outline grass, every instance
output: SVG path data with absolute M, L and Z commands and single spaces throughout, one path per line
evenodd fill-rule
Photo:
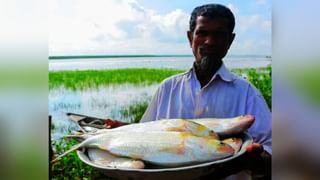
M 127 69 L 105 70 L 96 70 L 74 71 L 65 71 L 49 72 L 49 89 L 56 88 L 62 86 L 66 87 L 65 88 L 74 90 L 79 89 L 81 90 L 89 88 L 96 88 L 103 85 L 113 85 L 126 83 L 137 84 L 143 84 L 148 85 L 161 82 L 165 78 L 178 73 L 183 72 L 182 70 L 164 69 L 148 69 L 140 68 L 142 69 L 136 68 L 138 69 Z
M 103 179 L 112 180 L 112 178 L 110 178 L 106 177 L 103 173 L 96 169 L 82 162 L 78 157 L 76 153 L 77 152 L 73 152 L 71 153 L 70 153 L 64 157 L 59 161 L 53 164 L 51 169 L 52 173 L 52 175 L 51 179 L 55 180 L 68 179 L 88 179 L 86 180 L 95 179 Z M 56 154 L 61 154 L 72 147 L 74 145 L 78 143 L 75 139 L 72 139 L 68 140 L 56 141 L 53 145 L 55 153 Z
M 144 113 L 148 106 L 150 101 L 146 100 L 145 101 L 137 102 L 136 102 L 132 104 L 128 107 L 121 109 L 120 108 L 120 113 L 123 117 L 128 118 L 130 118 L 130 123 L 138 123 L 141 119 Z

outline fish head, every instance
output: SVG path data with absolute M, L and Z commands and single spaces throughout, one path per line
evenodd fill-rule
M 245 116 L 241 116 L 239 119 L 238 124 L 239 122 L 239 127 L 244 130 L 250 128 L 253 123 L 254 123 L 255 119 L 256 118 L 252 115 L 243 115 Z
M 242 145 L 242 140 L 241 138 L 233 137 L 232 138 L 228 138 L 223 140 L 223 142 L 231 146 L 235 151 L 236 154 L 240 149 Z
M 217 132 L 220 138 L 224 139 L 225 138 L 232 137 L 233 135 L 241 133 L 251 127 L 255 120 L 255 117 L 252 115 L 243 115 L 245 116 L 240 116 L 230 119 L 226 120 L 222 123 L 221 124 L 221 129 L 219 129 L 219 132 Z
M 229 155 L 234 154 L 235 151 L 232 146 L 229 145 L 221 141 L 218 143 L 217 152 L 218 152 L 222 154 L 227 154 Z

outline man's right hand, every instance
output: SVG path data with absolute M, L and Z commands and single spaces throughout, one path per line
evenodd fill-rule
M 230 162 L 226 162 L 222 165 L 224 166 L 217 167 L 217 173 L 211 174 L 208 175 L 201 178 L 201 179 L 205 180 L 206 179 L 222 179 L 234 174 L 236 174 L 243 170 L 247 170 L 251 171 L 252 179 L 271 179 L 271 156 L 267 152 L 263 150 L 263 146 L 260 144 L 255 143 L 253 144 L 248 146 L 244 155 L 239 157 L 235 159 Z

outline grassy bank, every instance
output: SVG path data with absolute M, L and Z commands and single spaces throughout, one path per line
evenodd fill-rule
M 102 85 L 113 85 L 126 83 L 137 84 L 144 84 L 148 85 L 153 83 L 157 83 L 161 82 L 165 78 L 178 73 L 182 72 L 184 71 L 179 70 L 163 69 L 165 70 L 155 69 L 146 69 L 140 68 L 142 69 L 127 69 L 105 70 L 96 70 L 74 71 L 67 71 L 49 72 L 49 89 L 55 88 L 61 86 L 63 86 L 69 89 L 80 89 L 80 90 L 88 88 L 98 87 Z
M 72 152 L 64 157 L 60 160 L 52 165 L 51 169 L 52 175 L 51 179 L 53 180 L 70 179 L 74 179 L 79 180 L 83 179 L 90 180 L 99 179 L 114 180 L 113 178 L 107 177 L 100 171 L 95 168 L 88 165 L 81 161 L 78 157 L 76 153 L 77 152 Z M 73 145 L 78 144 L 77 140 L 71 139 L 70 140 L 66 140 L 58 141 L 53 144 L 54 150 L 55 152 L 60 154 L 70 149 Z

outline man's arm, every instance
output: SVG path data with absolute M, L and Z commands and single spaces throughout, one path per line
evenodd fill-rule
M 271 168 L 272 138 L 271 133 L 272 135 L 272 130 L 271 113 L 268 106 L 267 106 L 266 102 L 261 94 L 257 89 L 252 86 L 249 91 L 247 105 L 246 109 L 246 113 L 254 115 L 256 120 L 252 127 L 248 130 L 250 135 L 255 139 L 253 144 L 247 147 L 245 156 L 243 160 L 246 167 L 248 169 L 251 171 L 253 179 L 271 179 Z
M 248 92 L 248 96 L 246 106 L 245 114 L 250 114 L 254 116 L 255 116 L 255 121 L 253 125 L 248 129 L 248 133 L 253 137 L 254 143 L 258 143 L 264 146 L 262 148 L 270 154 L 272 154 L 272 120 L 271 113 L 268 106 L 267 106 L 266 102 L 261 94 L 257 89 L 252 86 L 251 85 Z
M 163 88 L 161 84 L 160 86 L 156 91 L 152 98 L 152 99 L 140 121 L 141 122 L 145 122 L 157 120 L 158 110 L 159 103 L 161 96 L 162 90 Z

